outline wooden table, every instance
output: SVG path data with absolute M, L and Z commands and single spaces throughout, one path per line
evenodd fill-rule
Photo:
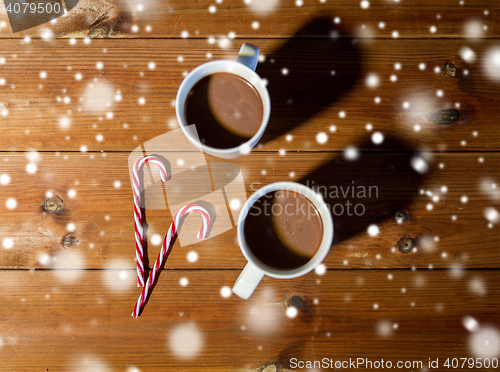
M 500 2 L 493 0 L 359 0 L 271 0 L 233 1 L 181 0 L 133 2 L 84 0 L 65 17 L 13 35 L 3 7 L 1 11 L 0 90 L 1 210 L 0 371 L 260 371 L 380 369 L 403 366 L 407 371 L 466 370 L 469 363 L 477 370 L 488 357 L 492 366 L 500 355 L 499 223 L 500 199 Z M 368 197 L 328 195 L 328 205 L 362 204 L 365 212 L 359 215 L 334 209 L 335 239 L 322 271 L 286 281 L 266 277 L 248 301 L 227 294 L 246 262 L 236 242 L 236 227 L 187 248 L 175 243 L 143 314 L 137 320 L 129 316 L 140 292 L 135 283 L 133 201 L 128 158 L 134 149 L 161 154 L 178 170 L 190 169 L 176 158 L 194 156 L 194 149 L 145 148 L 143 143 L 178 128 L 172 103 L 185 73 L 206 61 L 226 58 L 234 60 L 243 41 L 259 45 L 263 58 L 256 71 L 268 81 L 273 114 L 264 138 L 250 154 L 231 161 L 241 168 L 247 195 L 270 182 L 290 180 L 333 189 L 376 186 L 377 193 Z M 169 209 L 146 209 L 150 267 L 160 247 L 154 239 L 164 235 L 172 219 Z M 295 317 L 286 316 L 291 306 L 299 310 Z M 207 154 L 205 162 L 221 161 Z

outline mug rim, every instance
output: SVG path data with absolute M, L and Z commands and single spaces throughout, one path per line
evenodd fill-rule
M 298 277 L 311 271 L 324 260 L 332 245 L 334 232 L 333 218 L 321 195 L 312 189 L 302 184 L 286 181 L 282 181 L 269 184 L 257 190 L 247 199 L 240 211 L 237 228 L 237 235 L 238 243 L 243 254 L 247 261 L 261 270 L 265 275 L 276 278 L 285 279 Z M 320 214 L 323 225 L 323 236 L 319 248 L 312 258 L 300 267 L 288 270 L 279 270 L 263 263 L 255 257 L 249 248 L 244 237 L 244 223 L 249 210 L 260 197 L 270 192 L 278 190 L 291 190 L 299 193 L 313 203 Z
M 256 72 L 240 62 L 222 59 L 222 60 L 209 61 L 198 66 L 188 73 L 181 83 L 177 92 L 175 103 L 175 108 L 177 120 L 181 129 L 191 143 L 196 147 L 209 154 L 218 154 L 223 157 L 228 157 L 235 154 L 242 155 L 249 153 L 252 147 L 250 144 L 258 141 L 266 129 L 270 116 L 270 97 L 267 88 L 262 79 Z M 243 143 L 235 147 L 225 148 L 218 148 L 206 145 L 200 142 L 199 139 L 194 137 L 191 131 L 186 128 L 192 125 L 185 123 L 184 109 L 186 98 L 181 102 L 180 94 L 187 89 L 191 90 L 194 85 L 203 78 L 207 76 L 219 72 L 225 72 L 234 74 L 248 81 L 256 90 L 261 100 L 263 107 L 263 116 L 258 130 L 253 136 Z M 218 65 L 222 67 L 216 71 L 210 71 L 203 73 L 192 83 L 193 76 L 208 68 Z M 236 69 L 243 69 L 247 75 L 252 75 L 252 81 L 245 76 Z M 226 67 L 229 65 L 233 67 Z

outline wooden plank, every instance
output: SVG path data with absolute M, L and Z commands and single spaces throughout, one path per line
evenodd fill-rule
M 497 45 L 493 40 L 469 44 L 477 56 L 475 63 L 467 63 L 459 55 L 464 42 L 460 40 L 385 40 L 358 42 L 353 46 L 350 40 L 299 40 L 281 41 L 249 40 L 259 44 L 266 59 L 256 71 L 267 80 L 272 102 L 272 117 L 261 144 L 264 151 L 316 151 L 342 150 L 352 145 L 369 150 L 372 133 L 365 128 L 368 123 L 387 138 L 397 138 L 388 149 L 472 151 L 497 149 L 500 145 L 500 129 L 494 124 L 499 118 L 500 85 L 483 72 L 484 56 Z M 177 127 L 173 102 L 184 74 L 210 59 L 235 58 L 241 42 L 233 41 L 230 48 L 222 50 L 201 40 L 95 40 L 89 45 L 68 46 L 67 41 L 41 42 L 22 45 L 16 40 L 5 40 L 2 54 L 7 62 L 0 66 L 0 77 L 6 80 L 2 87 L 0 142 L 0 150 L 79 151 L 82 146 L 89 151 L 130 151 L 146 141 Z M 453 124 L 434 124 L 431 115 L 446 109 L 457 109 L 462 116 Z M 455 78 L 445 76 L 444 67 L 445 63 L 453 63 L 458 69 Z M 316 137 L 319 132 L 327 133 L 327 143 L 318 144 Z M 371 87 L 366 81 L 379 82 L 378 86 Z M 150 61 L 156 65 L 154 71 L 148 68 Z M 425 70 L 419 70 L 420 63 L 425 63 Z M 102 70 L 95 67 L 100 61 L 103 65 Z M 45 79 L 40 77 L 41 72 L 48 74 Z
M 291 280 L 264 279 L 251 298 L 245 301 L 235 296 L 221 297 L 221 288 L 231 287 L 238 274 L 232 270 L 176 270 L 163 272 L 142 315 L 137 320 L 129 316 L 138 295 L 132 271 L 102 270 L 81 272 L 73 282 L 52 271 L 17 271 L 1 270 L 0 277 L 3 284 L 0 291 L 3 302 L 2 316 L 4 320 L 0 325 L 2 347 L 0 370 L 99 371 L 125 370 L 156 371 L 160 370 L 207 371 L 259 371 L 273 363 L 281 371 L 291 371 L 291 359 L 306 360 L 365 358 L 374 361 L 423 361 L 439 359 L 439 371 L 447 370 L 443 365 L 447 358 L 498 357 L 500 290 L 497 270 L 466 270 L 457 277 L 443 270 L 383 270 L 379 271 L 329 270 L 322 276 L 311 274 Z M 289 318 L 286 314 L 291 303 L 300 310 L 295 318 Z M 474 329 L 466 320 L 474 318 L 479 328 L 471 333 L 465 326 Z M 181 278 L 187 278 L 187 286 L 179 285 Z M 484 345 L 489 332 L 490 346 Z
M 230 1 L 219 3 L 208 0 L 171 1 L 155 0 L 133 5 L 121 0 L 106 1 L 97 0 L 90 3 L 84 0 L 66 16 L 60 17 L 54 25 L 49 23 L 12 35 L 5 8 L 2 4 L 0 20 L 5 25 L 0 31 L 0 36 L 5 38 L 30 36 L 38 38 L 45 30 L 50 29 L 57 36 L 83 37 L 89 35 L 96 37 L 180 38 L 184 31 L 194 38 L 211 36 L 224 37 L 233 32 L 239 37 L 255 37 L 272 38 L 289 37 L 297 34 L 298 30 L 313 19 L 324 17 L 331 19 L 338 17 L 344 34 L 348 36 L 390 38 L 395 30 L 400 38 L 485 37 L 499 37 L 498 19 L 499 7 L 498 2 L 487 0 L 460 3 L 454 0 L 446 0 L 435 2 L 428 0 L 397 1 L 387 0 L 369 1 L 366 9 L 360 3 L 347 0 L 337 1 L 274 1 L 254 0 L 250 2 Z M 324 35 L 313 28 L 311 35 Z M 254 26 L 253 22 L 259 22 L 258 28 Z
M 205 241 L 183 247 L 176 242 L 166 264 L 166 268 L 243 268 L 245 261 L 236 243 L 235 212 L 228 213 L 226 202 L 237 198 L 241 204 L 247 196 L 266 184 L 282 180 L 298 181 L 313 187 L 324 196 L 333 214 L 335 226 L 334 245 L 325 262 L 327 267 L 342 268 L 428 268 L 499 268 L 500 256 L 498 249 L 499 233 L 494 211 L 500 211 L 499 182 L 500 156 L 495 153 L 430 153 L 426 154 L 400 153 L 361 153 L 357 161 L 346 160 L 341 153 L 291 153 L 282 156 L 276 153 L 255 153 L 232 162 L 241 168 L 243 197 L 237 188 L 226 188 L 226 199 L 215 201 L 202 194 L 193 194 L 192 199 L 223 205 L 213 228 L 222 233 Z M 104 268 L 111 260 L 120 260 L 124 268 L 134 268 L 133 202 L 127 155 L 122 153 L 85 154 L 79 153 L 29 153 L 25 154 L 3 154 L 2 183 L 8 175 L 11 182 L 0 187 L 3 221 L 0 228 L 3 246 L 0 264 L 3 268 L 59 267 Z M 184 177 L 192 164 L 204 164 L 203 155 L 183 153 L 164 153 L 173 175 L 165 185 L 167 192 L 158 182 L 146 192 L 147 208 L 145 212 L 148 227 L 149 254 L 151 266 L 171 220 L 171 214 L 165 203 L 165 197 L 172 197 L 172 187 L 179 187 L 186 200 L 176 199 L 183 206 L 199 182 Z M 405 237 L 415 239 L 417 249 L 405 254 L 398 250 L 399 244 Z M 408 211 L 410 220 L 398 226 L 390 214 L 397 208 Z M 199 227 L 199 216 L 189 216 L 187 220 L 195 233 Z M 366 230 L 372 223 L 379 227 L 379 234 L 371 237 Z M 186 257 L 191 250 L 198 253 L 198 261 L 190 262 Z M 422 172 L 427 163 L 428 171 L 420 175 L 410 166 L 413 161 Z M 37 170 L 32 174 L 26 172 L 27 164 L 36 164 Z M 212 168 L 219 159 L 206 157 Z M 53 200 L 45 210 L 41 207 L 48 198 Z M 146 177 L 157 172 L 156 168 L 150 168 Z M 207 181 L 208 193 L 212 190 L 211 181 Z M 355 197 L 349 187 L 355 187 Z

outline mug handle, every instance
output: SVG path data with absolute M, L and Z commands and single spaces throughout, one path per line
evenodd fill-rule
M 264 273 L 252 263 L 248 262 L 236 281 L 232 289 L 233 293 L 245 300 L 249 298 L 256 288 L 262 279 L 264 275 Z
M 252 44 L 248 43 L 243 43 L 241 47 L 237 58 L 237 62 L 239 62 L 246 66 L 255 71 L 259 59 L 260 49 L 256 46 Z

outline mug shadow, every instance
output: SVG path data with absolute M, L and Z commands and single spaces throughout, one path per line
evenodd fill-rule
M 332 214 L 335 229 L 333 244 L 337 244 L 368 230 L 368 226 L 379 223 L 390 218 L 395 210 L 407 210 L 419 193 L 420 187 L 424 179 L 424 175 L 416 171 L 412 165 L 412 161 L 417 158 L 425 163 L 425 159 L 416 155 L 413 149 L 399 139 L 385 138 L 383 144 L 378 145 L 368 142 L 359 145 L 364 151 L 353 150 L 352 153 L 347 152 L 329 161 L 302 178 L 298 182 L 310 187 L 322 195 Z M 396 152 L 390 151 L 395 148 L 401 149 Z
M 351 39 L 342 38 L 343 32 L 338 26 L 332 23 L 332 17 L 323 17 L 314 19 L 301 28 L 298 32 L 277 50 L 270 55 L 266 55 L 264 61 L 258 64 L 256 71 L 262 78 L 267 80 L 267 86 L 271 100 L 271 115 L 268 125 L 260 143 L 264 144 L 291 131 L 345 94 L 356 82 L 360 74 L 360 54 Z

